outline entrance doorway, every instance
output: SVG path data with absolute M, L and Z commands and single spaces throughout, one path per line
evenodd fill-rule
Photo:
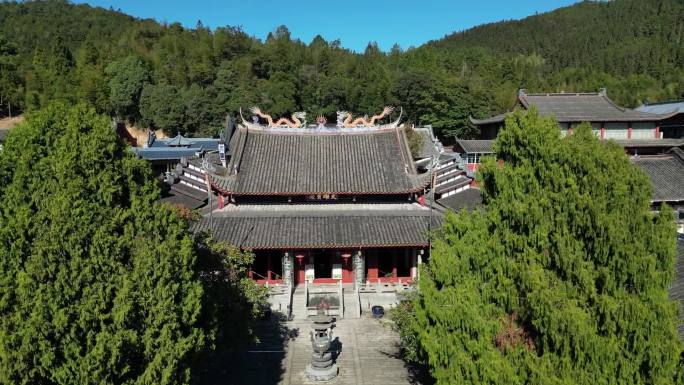
M 253 279 L 261 283 L 281 283 L 283 279 L 282 274 L 282 252 L 275 250 L 261 250 L 259 251 L 255 251 L 255 255 L 253 263 L 251 267 L 250 274 Z
M 370 249 L 363 251 L 366 258 L 366 280 L 372 282 L 396 282 L 400 280 L 404 282 L 412 279 L 412 270 L 414 263 L 412 249 L 406 249 L 402 248 L 392 249 L 389 248 L 385 249 Z
M 343 283 L 352 283 L 354 278 L 352 258 L 352 252 L 348 251 L 342 251 L 335 249 L 315 249 L 313 250 L 303 250 L 294 252 L 294 264 L 295 268 L 294 277 L 294 281 L 295 285 L 301 285 L 307 280 L 316 284 L 326 284 L 342 282 Z
M 313 254 L 315 279 L 327 279 L 332 278 L 332 260 L 331 256 L 324 253 L 311 253 Z
M 403 254 L 401 252 L 396 255 L 396 277 L 411 277 L 411 256 L 408 250 L 403 250 Z

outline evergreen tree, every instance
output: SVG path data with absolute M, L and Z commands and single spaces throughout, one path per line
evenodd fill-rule
M 22 96 L 21 85 L 19 76 L 16 71 L 18 62 L 17 51 L 15 46 L 6 40 L 4 36 L 0 33 L 0 116 L 5 115 L 12 116 L 12 106 L 17 107 L 20 103 Z
M 129 56 L 113 62 L 107 66 L 106 72 L 109 77 L 110 101 L 112 110 L 121 118 L 135 119 L 139 118 L 139 106 L 140 97 L 144 84 L 150 80 L 150 75 L 147 67 L 143 61 L 139 58 L 134 56 Z
M 487 209 L 470 213 L 448 214 L 441 234 L 435 239 L 429 265 L 422 271 L 409 333 L 404 327 L 405 342 L 415 337 L 414 356 L 427 363 L 438 384 L 523 384 L 527 383 L 586 384 L 671 384 L 682 380 L 682 344 L 677 335 L 677 304 L 667 298 L 667 289 L 674 275 L 675 230 L 672 211 L 667 208 L 656 214 L 649 212 L 651 189 L 647 177 L 630 162 L 619 145 L 597 141 L 588 125 L 580 126 L 572 135 L 560 139 L 557 124 L 532 111 L 509 116 L 494 146 L 499 163 L 489 158 L 478 171 Z
M 140 107 L 141 123 L 146 126 L 164 130 L 167 134 L 172 135 L 179 134 L 185 120 L 185 108 L 182 95 L 177 86 L 166 84 L 147 84 L 144 86 L 140 99 Z
M 110 127 L 109 119 L 81 106 L 69 108 L 58 104 L 28 116 L 27 121 L 11 131 L 0 155 L 0 320 L 0 384 L 131 384 L 136 383 L 181 384 L 190 382 L 190 363 L 207 342 L 207 335 L 201 324 L 203 289 L 197 269 L 195 245 L 188 232 L 186 222 L 169 207 L 156 204 L 159 192 L 148 165 L 131 154 Z

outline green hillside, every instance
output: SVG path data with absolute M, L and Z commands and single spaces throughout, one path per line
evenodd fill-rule
M 170 133 L 215 134 L 228 113 L 236 115 L 240 107 L 257 105 L 275 118 L 305 109 L 311 120 L 320 113 L 334 122 L 336 110 L 346 109 L 358 115 L 378 113 L 384 105 L 402 106 L 408 123 L 431 124 L 443 135 L 468 137 L 475 134 L 467 116 L 482 117 L 511 108 L 519 87 L 534 91 L 590 91 L 607 86 L 609 94 L 619 105 L 636 106 L 646 99 L 653 101 L 684 97 L 684 43 L 684 4 L 676 0 L 618 0 L 607 3 L 586 2 L 522 20 L 483 25 L 407 51 L 396 47 L 385 53 L 372 44 L 359 54 L 343 48 L 343 42 L 315 38 L 311 43 L 292 39 L 286 26 L 277 27 L 264 42 L 237 28 L 228 26 L 210 30 L 199 24 L 194 28 L 133 18 L 120 12 L 56 1 L 0 2 L 0 116 L 37 109 L 55 100 L 88 102 L 98 110 L 143 126 L 163 129 Z
M 607 2 L 596 2 L 588 1 L 540 15 L 536 15 L 517 21 L 508 21 L 484 25 L 462 32 L 453 34 L 429 44 L 448 50 L 483 47 L 496 54 L 509 55 L 523 54 L 528 55 L 537 54 L 544 58 L 551 69 L 559 71 L 569 67 L 591 68 L 616 75 L 647 74 L 656 77 L 666 77 L 681 69 L 684 62 L 684 2 L 671 0 L 650 1 L 636 0 L 622 0 Z

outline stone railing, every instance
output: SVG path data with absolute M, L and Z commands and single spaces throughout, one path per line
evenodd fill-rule
M 309 295 L 308 280 L 305 280 L 304 290 L 305 288 L 304 295 L 304 314 L 308 316 L 308 303 Z
M 340 314 L 339 314 L 342 318 L 344 315 L 344 298 L 343 293 L 344 295 L 342 281 L 341 279 L 340 281 L 338 281 L 339 286 L 338 288 L 338 292 L 340 307 Z

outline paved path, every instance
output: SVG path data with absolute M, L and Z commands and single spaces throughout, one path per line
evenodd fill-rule
M 311 322 L 303 321 L 294 321 L 276 325 L 269 325 L 260 331 L 262 343 L 250 347 L 248 351 L 225 360 L 226 365 L 218 376 L 214 376 L 207 384 L 226 384 L 283 385 L 320 384 L 308 380 L 305 375 L 305 367 L 309 362 L 312 352 L 308 334 Z M 334 343 L 332 349 L 337 351 L 338 356 L 336 361 L 340 369 L 339 376 L 326 384 L 345 385 L 399 385 L 412 384 L 408 370 L 398 355 L 398 336 L 390 328 L 388 324 L 365 318 L 339 320 L 333 330 Z

